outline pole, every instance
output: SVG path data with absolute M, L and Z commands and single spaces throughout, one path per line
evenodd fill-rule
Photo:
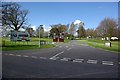
M 40 47 L 40 26 L 39 28 L 39 49 Z
M 48 45 L 49 43 L 49 31 L 48 33 Z
M 40 47 L 40 28 L 44 25 L 40 25 L 39 30 L 39 49 Z

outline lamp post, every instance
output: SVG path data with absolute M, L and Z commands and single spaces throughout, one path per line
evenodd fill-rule
M 49 45 L 49 41 L 50 31 L 48 31 L 48 43 Z
M 40 25 L 39 30 L 39 49 L 40 47 L 40 30 L 43 25 Z

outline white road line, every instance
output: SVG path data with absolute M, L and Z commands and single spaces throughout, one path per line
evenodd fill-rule
M 14 54 L 9 54 L 10 56 L 14 56 Z
M 68 48 L 68 46 L 65 47 Z
M 5 53 L 4 55 L 9 55 Z
M 59 48 L 62 48 L 62 46 L 59 46 Z
M 68 48 L 67 50 L 69 51 L 69 50 L 73 48 Z
M 87 63 L 97 64 L 98 61 L 96 60 L 88 60 Z
M 117 63 L 120 64 L 120 62 Z
M 77 74 L 73 75 L 74 74 L 66 76 L 67 77 L 71 78 L 74 77 L 78 77 L 90 75 L 102 74 L 113 73 L 117 73 L 119 71 L 111 71 L 105 72 L 107 71 L 103 72 L 100 71 L 100 72 L 86 73 L 84 74 L 85 73 L 81 74 L 75 75 Z M 61 76 L 61 78 L 62 78 L 62 77 Z
M 28 57 L 30 56 L 24 55 L 22 56 L 24 57 Z
M 57 56 L 65 52 L 63 51 L 51 57 L 52 58 Z
M 33 58 L 38 58 L 35 56 L 30 56 Z
M 60 57 L 52 57 L 48 59 L 55 60 L 56 60 Z
M 48 59 L 45 57 L 40 57 L 40 59 Z
M 81 62 L 81 63 L 85 60 L 83 59 L 76 59 L 72 61 L 75 62 Z
M 113 62 L 107 61 L 102 61 L 102 64 L 107 65 L 114 65 Z
M 63 61 L 69 61 L 71 59 L 69 58 L 63 58 L 59 60 Z
M 15 55 L 20 57 L 22 55 Z

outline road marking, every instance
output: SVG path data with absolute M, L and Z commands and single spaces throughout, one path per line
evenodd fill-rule
M 68 61 L 72 60 L 73 62 L 81 62 L 81 63 L 85 60 L 83 59 L 75 59 L 73 60 L 70 58 L 63 58 L 59 60 L 64 61 Z M 59 53 L 50 58 L 48 58 L 52 60 L 56 60 L 60 57 L 55 57 L 63 53 L 65 52 L 63 51 Z M 110 61 L 102 61 L 102 64 L 105 65 L 114 65 L 114 63 Z M 87 63 L 97 64 L 98 61 L 96 60 L 88 60 Z M 4 55 L 8 55 L 13 56 L 16 54 L 9 54 L 5 53 Z M 46 57 L 40 57 L 40 59 L 47 59 Z M 31 58 L 38 58 L 35 56 L 31 56 Z M 22 56 L 24 57 L 28 57 L 30 56 L 24 55 Z M 19 57 L 23 55 L 17 55 L 15 56 L 19 56 Z M 72 49 L 70 48 L 68 49 L 66 50 L 68 50 Z M 120 62 L 117 63 L 120 64 Z
M 55 57 L 65 52 L 63 51 L 57 54 L 52 57 L 51 58 Z
M 88 60 L 87 63 L 97 64 L 97 60 Z
M 22 56 L 24 57 L 28 57 L 30 56 L 24 55 Z
M 14 54 L 9 54 L 10 56 L 14 56 Z
M 45 57 L 40 57 L 40 59 L 48 59 Z
M 30 56 L 33 58 L 38 58 L 35 56 Z
M 68 46 L 65 47 L 68 48 Z
M 83 59 L 76 59 L 72 61 L 75 62 L 81 62 L 81 63 L 85 60 Z
M 120 63 L 120 62 L 118 63 L 119 65 Z
M 114 65 L 113 62 L 107 61 L 102 61 L 102 64 L 107 65 Z
M 52 57 L 48 59 L 55 60 L 56 60 L 60 57 Z
M 69 58 L 63 58 L 59 60 L 63 61 L 69 61 L 71 59 Z
M 68 48 L 67 50 L 69 51 L 69 50 L 73 48 Z
M 59 48 L 62 48 L 62 46 L 59 46 Z
M 113 73 L 118 73 L 118 71 L 113 71 L 103 72 L 99 71 L 99 72 L 87 73 L 83 74 L 85 73 L 81 74 L 75 75 L 77 74 L 73 75 L 73 74 L 63 77 L 60 78 L 69 78 L 76 77 L 80 77 L 90 75 L 102 74 Z
M 5 53 L 4 55 L 9 55 Z
M 22 55 L 15 55 L 20 57 Z

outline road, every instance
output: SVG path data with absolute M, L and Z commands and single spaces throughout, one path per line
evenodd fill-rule
M 101 49 L 96 49 L 87 45 L 88 44 L 81 43 L 77 41 L 73 40 L 68 43 L 56 43 L 56 47 L 47 49 L 28 50 L 16 51 L 3 51 L 2 55 L 3 63 L 2 69 L 3 71 L 3 78 L 118 78 L 119 74 L 119 70 L 120 61 L 118 57 L 120 55 L 118 55 L 119 53 L 107 51 L 105 51 Z

